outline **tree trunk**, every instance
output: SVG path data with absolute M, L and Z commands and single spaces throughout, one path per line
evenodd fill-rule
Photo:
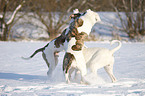
M 6 24 L 4 28 L 3 27 L 3 32 L 2 41 L 7 41 L 8 39 L 8 26 Z
M 3 9 L 3 13 L 1 19 L 0 17 L 1 27 L 1 31 L 2 31 L 0 35 L 1 35 L 0 38 L 0 40 L 4 41 L 8 41 L 10 33 L 9 27 L 11 30 L 10 25 L 11 27 L 12 23 L 14 23 L 14 20 L 16 16 L 16 15 L 21 8 L 25 2 L 25 0 L 22 0 L 22 1 L 16 8 L 13 12 L 12 15 L 9 20 L 6 21 L 6 19 L 5 15 L 7 11 L 8 10 L 6 10 L 8 6 L 7 6 L 9 2 L 6 2 L 4 8 Z

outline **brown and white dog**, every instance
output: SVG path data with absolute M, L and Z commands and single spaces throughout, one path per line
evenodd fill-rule
M 117 80 L 114 75 L 113 72 L 114 58 L 113 54 L 115 54 L 113 53 L 120 49 L 121 45 L 122 45 L 120 41 L 116 40 L 113 40 L 111 43 L 111 45 L 115 43 L 116 43 L 120 44 L 115 48 L 110 50 L 106 48 L 98 48 L 100 47 L 92 48 L 85 48 L 81 51 L 83 51 L 83 53 L 86 63 L 87 69 L 89 69 L 91 73 L 93 73 L 95 75 L 98 69 L 102 68 L 103 67 L 110 77 L 112 81 L 112 82 L 116 82 Z M 70 82 L 69 78 L 70 80 L 71 75 L 74 70 L 77 72 L 78 71 L 80 71 L 78 67 L 77 68 L 77 64 L 75 58 L 73 57 L 74 58 L 70 58 L 72 59 L 72 63 L 70 67 L 70 71 L 69 69 L 68 72 L 66 76 L 66 82 L 68 83 Z M 87 84 L 89 84 L 88 81 Z
M 65 48 L 64 44 L 66 39 L 69 39 L 65 37 L 69 34 L 66 33 L 66 30 L 70 29 L 68 28 L 74 25 L 69 25 L 69 27 L 64 30 L 62 34 L 58 37 L 54 39 L 46 45 L 43 47 L 36 50 L 30 57 L 26 58 L 22 57 L 22 58 L 27 60 L 32 58 L 34 56 L 39 52 L 42 52 L 42 56 L 46 63 L 49 69 L 47 73 L 48 76 L 51 76 L 58 63 L 58 54 L 59 52 L 64 50 Z M 71 15 L 70 18 L 71 16 L 71 21 L 70 23 L 74 22 L 77 17 L 79 17 L 85 13 L 77 13 L 80 12 L 76 9 L 75 11 L 74 9 L 74 14 Z
M 26 60 L 33 58 L 38 52 L 42 52 L 42 56 L 46 63 L 49 69 L 47 73 L 48 76 L 51 77 L 52 73 L 57 65 L 58 63 L 58 54 L 59 52 L 64 50 L 64 45 L 63 44 L 65 40 L 65 35 L 62 34 L 62 35 L 51 41 L 46 45 L 43 47 L 36 50 L 30 57 L 27 58 L 21 57 Z M 65 33 L 65 32 L 66 31 L 62 32 Z

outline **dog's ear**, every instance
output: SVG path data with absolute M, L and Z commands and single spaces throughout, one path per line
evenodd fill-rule
M 73 10 L 74 15 L 75 14 L 80 12 L 78 11 L 80 10 L 77 9 Z
M 89 9 L 88 8 L 87 12 L 91 12 L 93 10 Z

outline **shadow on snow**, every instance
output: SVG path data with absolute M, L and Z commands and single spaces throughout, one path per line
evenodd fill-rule
M 7 79 L 20 80 L 35 80 L 33 79 L 39 80 L 43 80 L 47 78 L 47 76 L 31 75 L 23 74 L 9 73 L 0 73 L 0 79 Z

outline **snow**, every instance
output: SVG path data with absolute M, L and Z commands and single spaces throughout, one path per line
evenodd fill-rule
M 98 77 L 92 76 L 88 77 L 90 81 L 93 84 L 89 85 L 83 85 L 76 82 L 71 82 L 70 84 L 66 84 L 62 70 L 62 64 L 64 52 L 60 52 L 59 62 L 53 75 L 52 78 L 47 77 L 46 73 L 48 69 L 47 66 L 42 58 L 41 53 L 39 53 L 33 58 L 29 60 L 25 60 L 21 59 L 21 56 L 26 56 L 26 57 L 33 53 L 36 49 L 41 47 L 45 45 L 47 42 L 0 42 L 0 96 L 145 96 L 145 58 L 145 45 L 144 43 L 140 43 L 122 42 L 123 44 L 120 50 L 119 50 L 113 55 L 115 56 L 114 73 L 118 80 L 116 83 L 111 83 L 111 81 L 109 77 L 103 69 L 98 70 Z M 110 46 L 109 42 L 96 42 L 90 41 L 92 42 L 86 42 L 87 47 L 103 47 L 111 49 L 112 48 L 116 46 L 117 45 Z

